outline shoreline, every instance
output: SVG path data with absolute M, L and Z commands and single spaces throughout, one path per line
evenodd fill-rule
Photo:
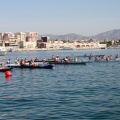
M 100 49 L 102 48 L 82 48 L 80 49 L 65 49 L 67 50 L 59 49 L 16 49 L 11 52 L 18 51 L 67 51 L 80 50 L 89 50 Z

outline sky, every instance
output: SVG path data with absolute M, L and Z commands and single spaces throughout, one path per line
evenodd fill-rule
M 1 0 L 0 3 L 0 32 L 14 32 L 12 33 L 19 32 L 29 32 L 29 31 L 33 32 L 37 32 L 40 34 L 48 34 L 61 35 L 73 33 L 78 34 L 85 36 L 89 36 L 96 35 L 100 33 L 115 29 L 120 29 L 120 0 Z

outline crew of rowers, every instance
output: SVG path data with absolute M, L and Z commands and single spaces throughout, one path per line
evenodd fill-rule
M 97 55 L 96 54 L 95 59 L 94 61 L 98 61 L 105 60 L 105 58 L 107 62 L 110 61 L 111 57 L 112 59 L 112 55 L 106 57 L 105 55 Z M 90 53 L 89 59 L 92 59 L 93 55 L 91 54 Z M 115 59 L 119 58 L 119 54 L 118 53 L 115 57 Z
M 57 54 L 56 58 L 53 54 L 52 56 L 52 60 L 56 62 L 64 62 L 62 61 L 66 62 L 70 62 L 71 61 L 69 56 L 64 57 L 66 58 L 60 59 L 60 58 Z
M 19 59 L 17 58 L 14 60 L 15 64 L 25 65 L 25 63 L 29 63 L 29 65 L 34 65 L 35 66 L 38 64 L 36 63 L 37 61 L 40 62 L 38 61 L 45 62 L 49 62 L 49 60 L 50 59 L 46 59 L 45 57 L 41 60 L 40 60 L 36 57 L 33 61 L 33 58 L 32 58 L 29 60 L 28 61 L 25 57 L 24 59 L 22 58 L 19 62 Z M 66 58 L 60 59 L 60 58 L 57 54 L 57 56 L 52 55 L 52 58 L 50 60 L 51 60 L 54 62 L 70 62 L 71 60 L 69 56 L 64 57 Z M 95 55 L 94 61 L 106 60 L 105 59 L 107 60 L 105 61 L 110 61 L 110 60 L 112 57 L 112 55 L 106 57 L 105 55 L 97 55 L 96 57 Z M 92 52 L 89 56 L 89 59 L 92 59 L 93 57 Z M 4 60 L 2 60 L 0 64 L 3 65 L 5 64 Z M 10 59 L 5 63 L 10 64 L 11 62 L 11 60 Z M 119 58 L 119 54 L 118 53 L 115 57 L 116 58 L 114 59 Z M 74 61 L 78 61 L 78 58 L 76 57 L 75 56 Z M 85 53 L 84 57 L 88 56 L 86 54 Z

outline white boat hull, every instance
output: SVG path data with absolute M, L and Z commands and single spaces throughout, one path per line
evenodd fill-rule
M 6 48 L 4 47 L 0 47 L 0 56 L 5 56 L 5 55 L 7 52 Z
M 4 55 L 8 52 L 6 51 L 0 51 L 0 56 L 6 56 Z

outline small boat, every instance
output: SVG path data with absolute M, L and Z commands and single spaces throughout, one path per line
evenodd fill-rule
M 0 72 L 4 72 L 9 71 L 13 68 L 11 67 L 0 67 Z
M 7 52 L 13 52 L 13 49 L 11 48 L 7 50 L 9 51 Z
M 63 47 L 62 50 L 73 50 L 73 48 L 69 47 Z
M 101 47 L 101 49 L 107 49 L 107 47 Z
M 6 48 L 4 47 L 0 47 L 0 56 L 5 56 L 5 55 L 7 52 Z

